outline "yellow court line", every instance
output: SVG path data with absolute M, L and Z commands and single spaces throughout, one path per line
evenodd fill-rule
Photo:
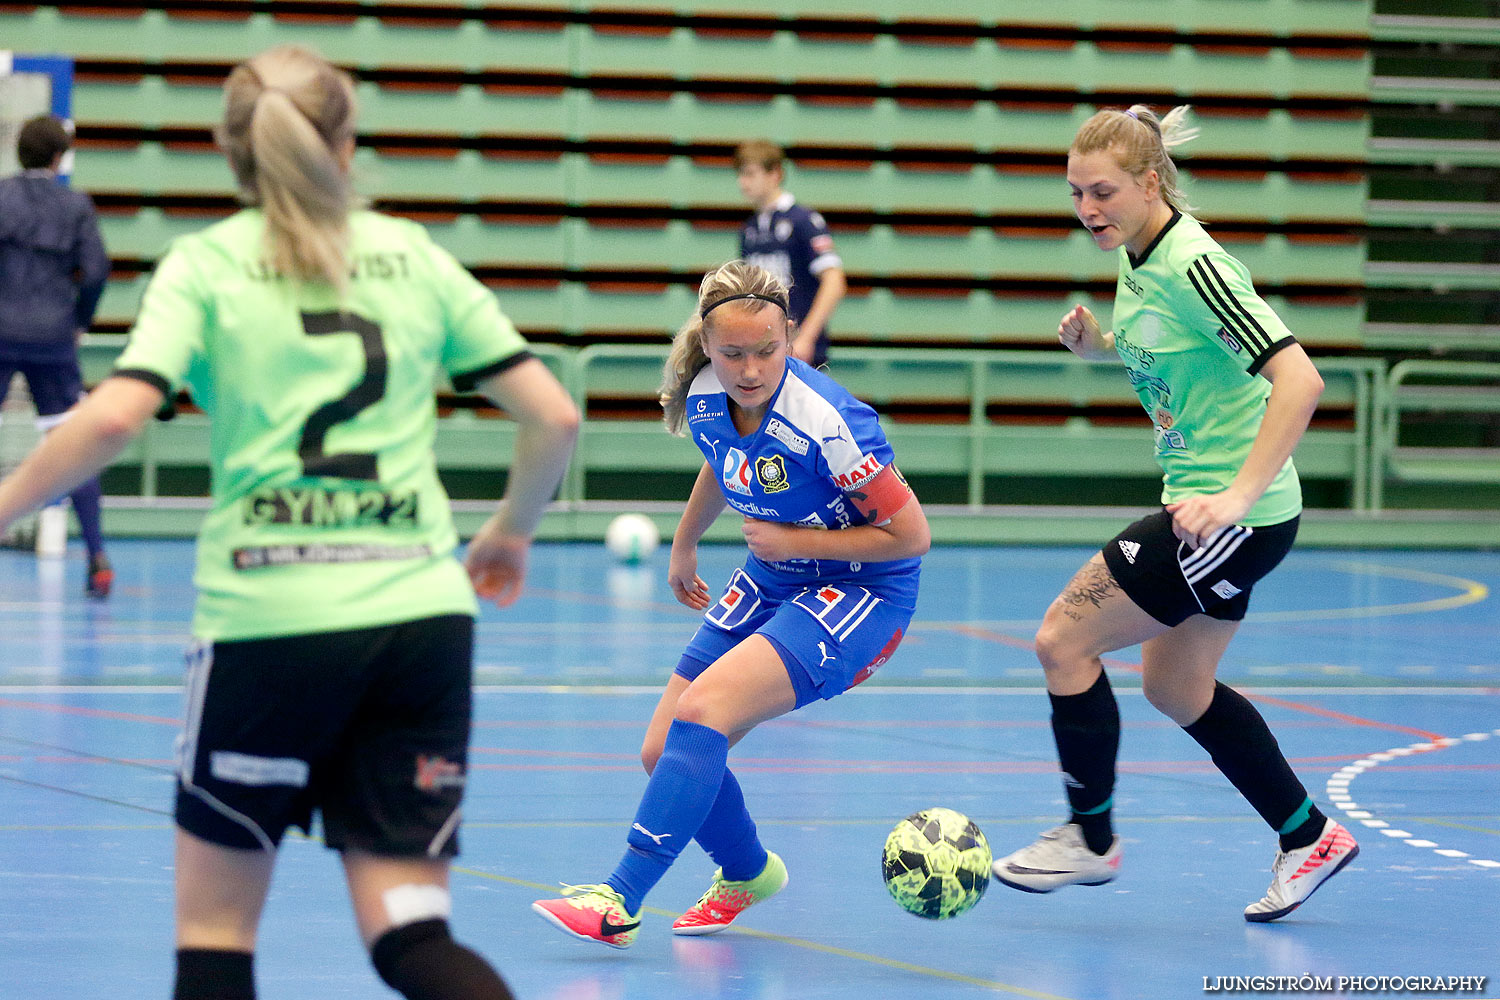
M 1403 818 L 1401 822 L 1419 823 L 1477 833 L 1500 836 L 1500 829 L 1480 826 L 1448 820 L 1444 820 L 1427 817 L 1412 816 Z
M 740 934 L 773 941 L 808 950 L 952 982 L 961 983 L 1039 1000 L 1072 1000 L 1068 998 L 997 981 L 984 979 L 818 943 L 810 940 L 736 927 L 734 931 Z M 547 894 L 555 894 L 558 887 L 454 865 L 453 872 L 525 888 Z M 675 919 L 680 913 L 644 905 L 640 912 Z
M 1488 598 L 1489 588 L 1478 581 L 1420 570 L 1353 562 L 1335 562 L 1329 564 L 1332 568 L 1353 574 L 1373 571 L 1386 576 L 1454 588 L 1461 592 L 1449 597 L 1421 601 L 1340 609 L 1310 609 L 1294 611 L 1255 613 L 1247 615 L 1248 620 L 1260 622 L 1283 622 L 1328 619 L 1352 619 L 1422 613 L 1450 609 L 1480 602 Z
M 848 959 L 865 962 L 929 977 L 976 986 L 1039 1000 L 1068 1000 L 1059 996 L 1001 982 L 950 972 L 801 939 L 745 928 L 735 928 L 738 933 Z

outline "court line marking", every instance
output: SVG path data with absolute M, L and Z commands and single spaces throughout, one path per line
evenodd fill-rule
M 812 951 L 942 980 L 976 986 L 1036 1000 L 1072 1000 L 1064 997 L 994 980 L 990 980 L 821 943 L 807 939 L 760 931 L 737 925 L 725 933 L 754 937 Z M 549 894 L 556 894 L 556 886 L 461 866 L 453 865 L 453 872 Z M 643 904 L 640 912 L 675 919 L 682 913 Z
M 994 980 L 989 980 L 824 944 L 806 939 L 757 931 L 737 926 L 734 932 L 774 941 L 791 946 L 933 978 L 975 986 L 1038 1000 L 1073 1000 L 1059 995 L 1046 993 Z M 145 812 L 170 816 L 167 812 L 46 784 L 0 775 L 0 779 L 32 787 L 65 793 L 100 802 Z M 545 893 L 555 892 L 552 886 L 462 866 L 454 865 L 451 871 L 479 878 L 518 886 Z M 676 920 L 682 913 L 644 905 L 642 911 Z M 294 839 L 321 842 L 320 838 L 298 837 Z M 619 826 L 615 820 L 608 825 Z
M 1276 705 L 1285 709 L 1337 720 L 1349 724 L 1385 729 L 1421 736 L 1427 739 L 1440 739 L 1441 735 L 1394 723 L 1387 723 L 1321 708 L 1310 704 L 1273 697 L 1264 689 L 1237 686 L 1236 690 L 1240 691 L 1247 699 Z M 1035 643 L 986 629 L 964 627 L 959 630 L 972 637 L 989 639 L 1008 646 L 1035 649 Z M 1101 656 L 1102 666 L 1144 675 L 1144 668 L 1141 662 Z M 1309 694 L 1326 696 L 1328 689 L 1303 689 L 1295 691 L 1305 697 Z
M 1495 736 L 1500 736 L 1500 728 L 1487 732 L 1473 732 L 1460 737 L 1440 737 L 1368 755 L 1347 765 L 1327 778 L 1325 796 L 1350 819 L 1393 839 L 1399 839 L 1411 847 L 1430 850 L 1442 857 L 1454 860 L 1463 859 L 1475 866 L 1488 869 L 1500 869 L 1500 860 L 1473 857 L 1467 852 L 1443 847 L 1434 841 L 1414 836 L 1411 832 L 1392 827 L 1389 822 L 1380 819 L 1353 800 L 1350 790 L 1353 781 L 1365 772 L 1391 760 L 1417 754 L 1435 752 L 1465 743 L 1486 741 Z
M 1237 690 L 1267 695 L 1368 696 L 1500 696 L 1500 686 L 1487 684 L 1350 686 L 1339 684 L 1269 685 L 1236 685 Z M 914 696 L 1037 696 L 1047 693 L 1044 686 L 909 684 L 898 684 L 881 681 L 864 684 L 842 697 L 865 697 L 883 695 Z M 475 684 L 472 690 L 482 694 L 555 694 L 593 696 L 638 695 L 660 696 L 663 685 L 581 684 L 527 684 Z M 0 695 L 117 694 L 181 694 L 182 686 L 176 683 L 148 685 L 42 684 L 0 685 Z M 1116 695 L 1139 696 L 1143 693 L 1138 686 L 1114 687 Z M 21 702 L 10 707 L 25 708 L 60 708 Z
M 1481 602 L 1489 598 L 1490 588 L 1481 582 L 1461 577 L 1421 570 L 1365 563 L 1337 561 L 1323 564 L 1328 567 L 1355 575 L 1373 571 L 1389 577 L 1453 588 L 1460 592 L 1446 597 L 1417 601 L 1343 608 L 1250 612 L 1244 620 L 1248 623 L 1283 623 L 1305 621 L 1356 619 L 1426 613 L 1460 607 Z M 937 620 L 914 620 L 912 625 L 941 630 L 962 631 L 964 627 L 987 629 L 1021 628 L 1034 629 L 1040 625 L 1042 619 L 1010 620 L 976 620 L 957 621 Z
M 1262 622 L 1283 622 L 1330 619 L 1363 618 L 1423 613 L 1454 608 L 1483 601 L 1489 596 L 1489 589 L 1485 584 L 1465 578 L 1421 570 L 1355 562 L 1331 562 L 1328 566 L 1353 574 L 1373 570 L 1390 577 L 1454 588 L 1462 592 L 1453 596 L 1422 601 L 1338 609 L 1311 609 L 1247 615 L 1247 620 Z

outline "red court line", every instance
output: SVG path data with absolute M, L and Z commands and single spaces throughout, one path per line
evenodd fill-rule
M 1456 764 L 1398 764 L 1394 761 L 1382 762 L 1379 773 L 1412 772 L 1418 771 L 1427 772 L 1459 772 L 1500 771 L 1500 763 Z M 1441 749 L 1452 749 L 1452 747 L 1445 747 Z
M 1443 739 L 1442 734 L 1393 723 L 1380 722 L 1327 709 L 1266 695 L 1245 695 L 1254 700 L 1316 715 L 1353 725 L 1384 729 L 1410 734 L 1432 741 Z
M 0 708 L 13 708 L 36 711 L 57 715 L 69 715 L 151 723 L 176 727 L 181 725 L 181 720 L 177 719 L 98 709 L 42 703 L 36 703 L 0 698 Z
M 961 624 L 950 626 L 953 631 L 963 635 L 995 642 L 999 644 L 1034 652 L 1036 647 L 1031 640 L 1025 640 L 987 629 Z
M 1443 738 L 1441 734 L 1393 723 L 1382 722 L 1276 697 L 1242 692 L 1249 699 L 1331 719 L 1351 725 L 1389 730 L 1422 737 L 1428 740 L 1438 740 Z M 1035 646 L 1033 642 L 985 629 L 962 625 L 957 625 L 952 628 L 962 634 L 999 643 L 1014 648 L 1022 648 L 1034 651 Z M 1141 663 L 1110 658 L 1101 658 L 1101 662 L 1108 667 L 1127 670 L 1139 674 L 1143 669 Z
M 732 762 L 738 773 L 825 774 L 1057 774 L 1057 764 L 1048 761 L 994 761 L 942 760 L 930 761 L 749 758 Z M 508 762 L 470 761 L 472 770 L 528 772 L 607 772 L 638 771 L 639 767 L 620 764 L 566 760 L 552 763 L 538 762 Z M 1218 774 L 1217 768 L 1208 760 L 1178 761 L 1122 761 L 1117 765 L 1120 772 L 1135 774 Z M 1361 759 L 1360 753 L 1333 757 L 1300 758 L 1289 761 L 1295 766 L 1325 765 Z M 520 751 L 517 756 L 546 755 L 540 751 Z M 587 755 L 558 752 L 558 756 L 568 758 Z M 508 755 L 514 751 L 490 750 L 493 754 Z
M 176 761 L 169 759 L 132 758 L 108 758 L 96 756 L 58 755 L 0 755 L 0 762 L 7 763 L 74 764 L 96 764 L 115 765 L 120 764 L 143 765 L 155 767 L 175 767 Z

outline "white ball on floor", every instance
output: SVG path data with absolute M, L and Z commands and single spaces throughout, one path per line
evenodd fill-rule
M 655 551 L 660 542 L 660 535 L 654 523 L 642 514 L 629 513 L 618 516 L 607 527 L 605 538 L 606 547 L 613 557 L 623 563 L 632 564 L 644 561 Z

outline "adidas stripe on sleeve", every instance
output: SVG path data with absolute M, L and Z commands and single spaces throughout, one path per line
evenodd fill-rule
M 1218 343 L 1227 353 L 1248 364 L 1246 370 L 1253 375 L 1276 353 L 1296 340 L 1277 315 L 1255 291 L 1242 264 L 1226 254 L 1205 254 L 1192 261 L 1187 270 L 1187 277 L 1220 330 Z M 1236 351 L 1236 342 L 1244 349 Z

